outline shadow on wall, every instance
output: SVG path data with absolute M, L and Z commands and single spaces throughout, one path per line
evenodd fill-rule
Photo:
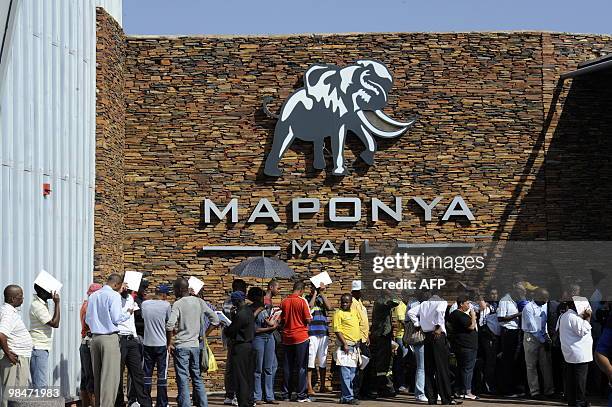
M 549 287 L 553 297 L 559 295 L 569 284 L 576 283 L 582 286 L 582 295 L 590 295 L 594 287 L 589 270 L 602 268 L 589 264 L 588 256 L 597 256 L 601 246 L 570 242 L 577 241 L 601 241 L 612 240 L 612 213 L 609 209 L 612 196 L 612 103 L 612 72 L 604 72 L 576 78 L 562 86 L 568 91 L 565 97 L 560 97 L 561 88 L 557 87 L 543 127 L 521 177 L 521 181 L 506 208 L 495 237 L 504 238 L 503 233 L 508 232 L 507 239 L 517 241 L 545 240 L 558 242 L 556 253 L 548 253 L 529 266 L 535 270 L 526 269 L 519 258 L 511 258 L 505 251 L 499 264 L 505 263 L 503 270 L 498 268 L 496 282 L 506 286 L 520 276 L 529 276 L 528 280 L 534 284 Z M 548 145 L 544 159 L 528 191 L 523 191 L 528 175 L 532 174 L 539 155 L 543 153 L 544 143 L 553 115 L 557 105 L 559 119 Z M 563 267 L 560 258 L 582 256 L 587 260 L 574 267 Z M 592 253 L 575 253 L 576 247 L 593 248 Z M 516 217 L 516 221 L 509 230 L 505 227 L 511 217 Z

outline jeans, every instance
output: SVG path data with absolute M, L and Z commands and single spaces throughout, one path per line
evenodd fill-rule
M 199 407 L 208 407 L 208 402 L 204 383 L 200 375 L 199 356 L 200 350 L 197 346 L 193 348 L 176 348 L 174 351 L 174 360 L 176 375 L 176 379 L 178 390 L 177 402 L 179 407 L 190 407 L 191 403 L 189 387 L 189 378 L 191 377 L 194 392 L 198 393 Z
M 472 387 L 472 382 L 475 363 L 476 362 L 477 350 L 475 349 L 461 348 L 456 349 L 456 354 L 458 365 L 458 369 L 460 373 L 461 377 L 461 389 L 463 394 L 467 394 L 471 393 Z
M 397 390 L 402 387 L 407 387 L 406 372 L 406 355 L 408 354 L 408 350 L 404 345 L 401 338 L 395 338 L 394 340 L 399 346 L 393 360 L 393 368 L 392 368 L 394 388 Z
M 298 382 L 297 392 L 298 400 L 308 399 L 307 390 L 307 366 L 308 362 L 309 340 L 307 340 L 301 343 L 290 345 L 285 345 L 285 354 L 283 368 L 283 382 L 282 391 L 283 397 L 289 398 L 290 396 L 289 389 L 290 379 L 293 367 L 297 368 L 298 373 L 297 384 Z
M 410 345 L 410 347 L 415 356 L 416 362 L 415 388 L 415 397 L 424 396 L 425 394 L 424 390 L 425 384 L 425 379 L 424 356 L 424 344 L 423 343 L 416 345 Z
M 30 361 L 30 372 L 32 384 L 32 388 L 36 389 L 40 389 L 48 387 L 48 366 L 49 350 L 33 349 Z
M 256 402 L 262 400 L 269 401 L 274 400 L 274 379 L 278 365 L 275 350 L 275 340 L 272 335 L 258 335 L 253 340 L 253 347 L 255 351 L 255 363 L 254 386 L 254 398 Z M 264 394 L 262 394 L 262 382 Z
M 350 401 L 354 399 L 354 395 L 353 386 L 355 376 L 357 369 L 356 367 L 352 367 L 340 366 L 340 374 L 341 378 L 340 382 L 341 388 L 341 402 L 346 402 Z
M 158 407 L 168 407 L 167 386 L 167 374 L 168 354 L 166 346 L 144 346 L 144 385 L 145 393 L 150 397 L 151 393 L 153 372 L 156 366 L 157 368 L 157 396 L 155 406 Z

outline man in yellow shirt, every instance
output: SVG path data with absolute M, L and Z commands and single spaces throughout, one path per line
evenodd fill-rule
M 370 357 L 369 344 L 369 329 L 368 312 L 361 299 L 361 294 L 362 284 L 361 280 L 352 281 L 351 290 L 352 299 L 351 306 L 351 311 L 354 311 L 359 317 L 360 342 L 359 347 L 362 355 Z M 362 383 L 365 375 L 363 371 L 359 370 L 356 372 L 355 385 L 355 397 L 358 398 L 360 397 Z
M 337 363 L 340 367 L 341 389 L 341 396 L 340 403 L 355 405 L 360 403 L 354 396 L 355 375 L 357 371 L 358 345 L 361 339 L 360 322 L 361 319 L 358 313 L 351 308 L 352 298 L 350 294 L 343 294 L 341 298 L 341 308 L 335 311 L 332 321 L 332 329 L 336 334 L 338 340 Z

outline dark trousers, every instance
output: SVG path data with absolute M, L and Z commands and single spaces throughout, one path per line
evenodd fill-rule
M 370 351 L 372 357 L 370 363 L 371 369 L 367 370 L 367 376 L 369 380 L 368 387 L 370 391 L 374 391 L 381 396 L 386 396 L 394 393 L 394 387 L 387 374 L 390 369 L 393 355 L 391 343 L 393 339 L 391 334 L 383 336 L 378 336 L 372 335 L 370 338 Z
M 460 394 L 465 394 L 472 393 L 473 385 L 472 387 L 474 368 L 476 361 L 477 351 L 476 349 L 472 349 L 457 347 L 455 353 L 457 361 L 459 376 L 460 379 L 456 381 L 458 385 L 457 388 L 460 389 Z
M 501 335 L 502 364 L 503 378 L 503 393 L 509 395 L 517 392 L 519 383 L 522 379 L 521 364 L 519 359 L 520 355 L 519 349 L 520 341 L 520 329 L 510 329 L 502 328 Z
M 499 342 L 499 337 L 493 334 L 487 326 L 481 326 L 479 333 L 479 351 L 482 362 L 482 384 L 483 390 L 491 394 L 495 394 L 497 391 L 497 358 Z
M 367 366 L 365 370 L 357 369 L 355 376 L 353 380 L 354 398 L 358 399 L 362 397 L 362 395 L 368 393 L 365 388 L 361 386 L 368 387 L 364 385 L 365 379 L 364 381 L 366 370 L 371 366 Z M 370 349 L 367 344 L 363 342 L 359 342 L 359 347 L 361 354 L 369 358 L 371 357 Z
M 562 352 L 560 346 L 555 346 L 553 345 L 551 349 L 551 353 L 553 376 L 553 380 L 555 389 L 555 393 L 560 394 L 565 393 L 565 388 L 564 384 L 565 378 L 565 364 Z
M 297 396 L 299 400 L 308 398 L 307 391 L 307 372 L 309 348 L 309 340 L 298 344 L 284 346 L 285 353 L 283 363 L 283 384 L 282 388 L 283 398 L 290 398 L 290 393 L 289 391 L 292 368 L 297 368 Z
M 232 345 L 232 354 L 231 358 L 232 364 L 234 389 L 235 391 L 239 407 L 253 407 L 254 403 L 254 384 L 255 362 L 255 354 L 251 342 L 245 343 L 236 343 Z
M 586 386 L 589 363 L 566 363 L 565 371 L 567 404 L 570 406 L 576 406 L 581 407 L 587 405 L 586 396 Z
M 447 341 L 445 333 L 437 337 L 432 332 L 426 332 L 424 345 L 425 373 L 425 394 L 429 401 L 429 404 L 436 404 L 438 394 L 443 404 L 448 404 L 452 399 L 449 362 L 449 353 Z
M 125 405 L 123 389 L 123 371 L 127 366 L 129 382 L 131 387 L 130 393 L 134 392 L 137 402 L 143 407 L 151 407 L 151 400 L 144 391 L 144 373 L 142 363 L 141 345 L 137 337 L 120 335 L 119 340 L 121 360 L 120 361 L 120 382 L 115 405 L 119 407 Z
M 156 347 L 148 346 L 144 346 L 144 384 L 145 392 L 149 398 L 151 394 L 153 372 L 156 367 L 157 369 L 157 386 L 156 407 L 168 407 L 167 386 L 167 375 L 168 359 L 167 346 L 161 346 Z
M 227 348 L 226 368 L 224 374 L 225 398 L 232 399 L 234 398 L 235 394 L 234 377 L 231 356 L 232 353 L 231 348 L 232 344 L 228 343 Z
M 395 342 L 399 345 L 397 352 L 393 359 L 393 367 L 392 371 L 393 375 L 393 382 L 395 390 L 397 390 L 402 387 L 409 388 L 406 377 L 408 367 L 407 366 L 407 362 L 409 354 L 408 349 L 404 345 L 401 338 L 395 338 Z

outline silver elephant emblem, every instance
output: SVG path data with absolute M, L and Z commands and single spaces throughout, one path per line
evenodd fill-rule
M 343 152 L 347 132 L 351 131 L 361 140 L 366 148 L 359 156 L 369 165 L 373 165 L 376 148 L 376 141 L 373 136 L 384 138 L 393 138 L 404 134 L 415 121 L 401 122 L 389 118 L 382 110 L 388 102 L 388 96 L 393 84 L 393 77 L 384 64 L 370 60 L 361 60 L 343 68 L 333 65 L 313 65 L 304 74 L 304 87 L 298 89 L 284 102 L 278 116 L 270 113 L 264 100 L 264 111 L 269 115 L 278 119 L 275 130 L 272 148 L 266 160 L 264 171 L 265 175 L 277 177 L 283 173 L 277 165 L 293 141 L 297 138 L 314 143 L 314 160 L 313 164 L 316 169 L 324 169 L 326 165 L 324 154 L 325 137 L 331 137 L 331 143 L 333 162 L 333 175 L 342 176 L 347 172 L 344 161 Z

